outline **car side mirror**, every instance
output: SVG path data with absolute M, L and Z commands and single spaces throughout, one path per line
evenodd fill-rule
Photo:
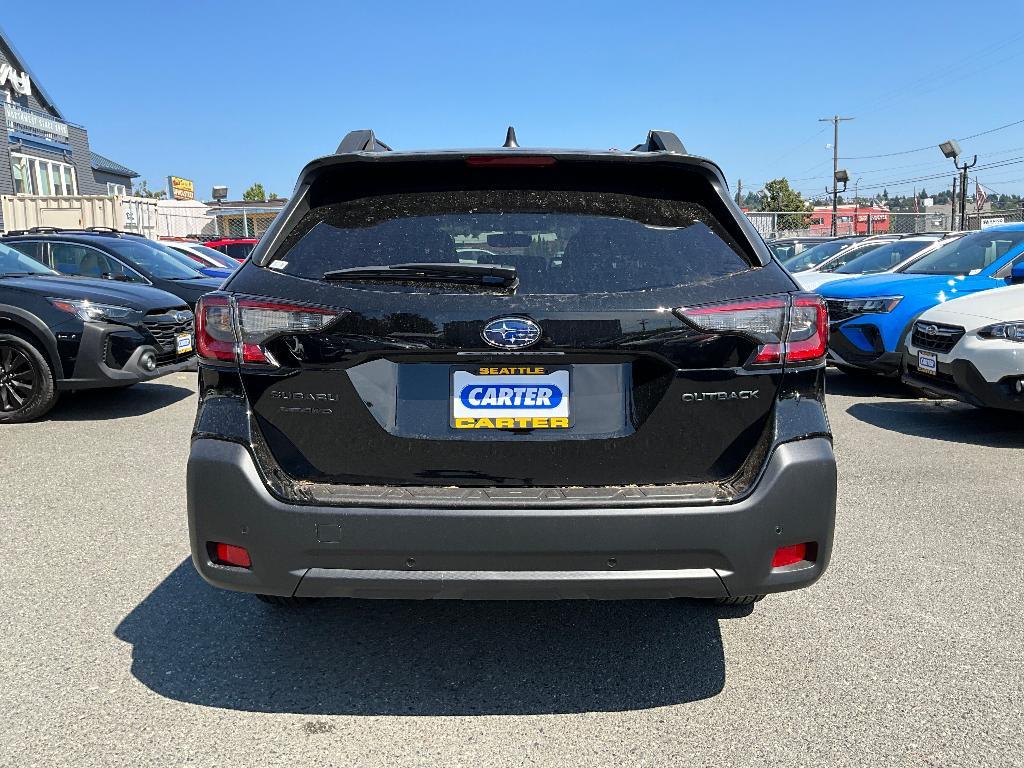
M 1009 282 L 1013 284 L 1024 284 L 1024 259 L 1017 261 L 1012 267 L 1010 273 Z

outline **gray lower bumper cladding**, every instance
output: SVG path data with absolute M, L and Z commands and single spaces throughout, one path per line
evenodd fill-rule
M 214 439 L 194 439 L 188 465 L 188 515 L 194 566 L 207 581 L 221 588 L 277 595 L 411 599 L 525 599 L 723 597 L 784 591 L 809 585 L 820 577 L 830 560 L 835 517 L 836 473 L 831 443 L 824 437 L 785 443 L 775 449 L 760 480 L 745 498 L 725 504 L 601 508 L 519 508 L 443 509 L 296 505 L 281 501 L 269 493 L 246 447 Z M 222 542 L 247 548 L 253 561 L 250 569 L 219 565 L 210 559 L 209 542 Z M 776 548 L 813 541 L 813 559 L 780 568 L 770 566 Z

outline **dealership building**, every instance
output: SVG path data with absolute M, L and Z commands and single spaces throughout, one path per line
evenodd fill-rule
M 132 179 L 139 175 L 121 164 L 92 151 L 86 129 L 69 121 L 50 97 L 7 35 L 0 28 L 0 111 L 7 139 L 0 154 L 0 195 L 30 195 L 50 197 L 69 197 L 81 195 L 131 194 Z M 0 219 L 0 232 L 4 225 Z

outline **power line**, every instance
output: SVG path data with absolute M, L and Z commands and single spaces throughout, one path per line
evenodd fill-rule
M 917 148 L 890 153 L 862 156 L 851 156 L 838 158 L 844 160 L 872 159 L 892 157 L 909 154 L 933 149 L 938 145 L 936 143 Z M 957 141 L 965 141 L 1012 127 L 1024 123 L 1024 118 L 1007 124 L 965 137 L 958 138 Z

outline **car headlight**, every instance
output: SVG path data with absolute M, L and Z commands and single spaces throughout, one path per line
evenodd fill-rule
M 874 297 L 854 299 L 828 299 L 828 304 L 840 306 L 847 314 L 852 315 L 875 313 L 889 313 L 902 301 L 903 296 L 887 296 L 885 297 Z
M 86 300 L 75 300 L 59 298 L 49 298 L 50 303 L 56 308 L 69 314 L 74 315 L 84 321 L 120 321 L 132 314 L 135 310 L 126 307 L 96 303 Z
M 978 335 L 983 338 L 1013 341 L 1017 342 L 1024 343 L 1024 320 L 1019 320 L 999 323 L 984 327 L 978 331 Z

